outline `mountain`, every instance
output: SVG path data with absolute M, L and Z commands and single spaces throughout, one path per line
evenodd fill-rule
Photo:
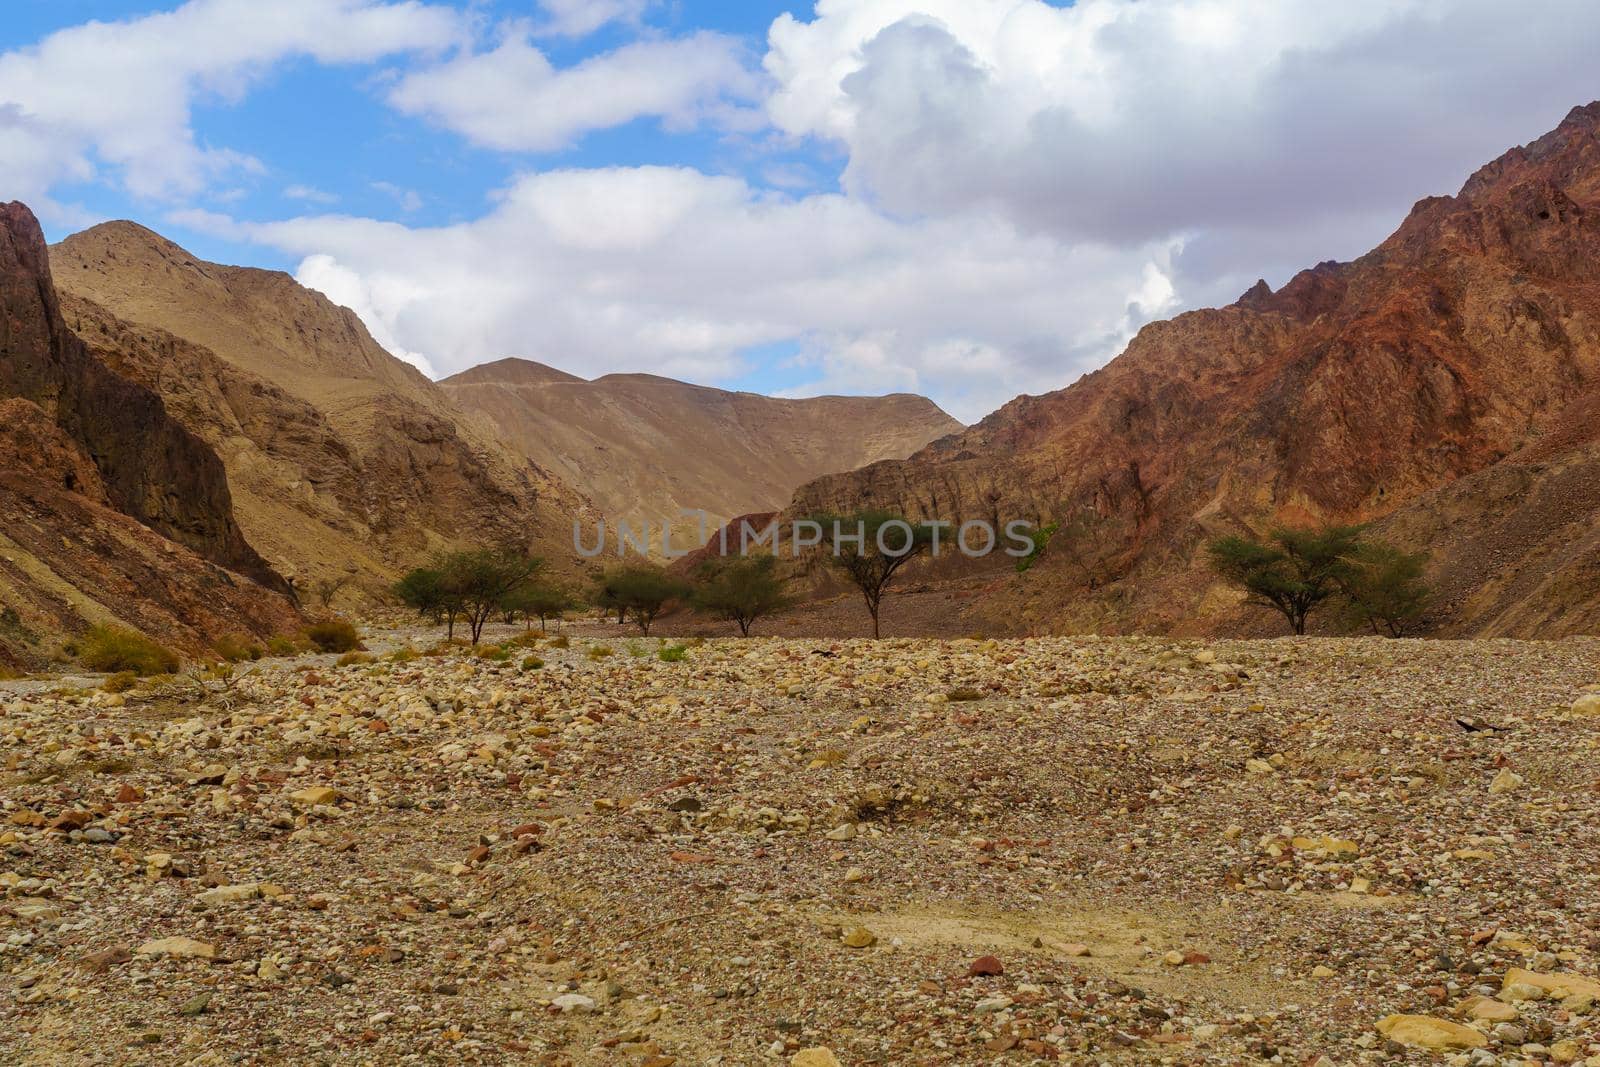
M 64 324 L 44 240 L 35 216 L 21 203 L 0 204 L 0 515 L 0 596 L 5 612 L 0 657 L 16 661 L 16 636 L 27 632 L 80 630 L 89 623 L 121 622 L 191 647 L 242 629 L 260 635 L 291 627 L 296 619 L 285 580 L 256 552 L 236 520 L 224 465 L 214 451 L 171 416 L 158 395 L 99 360 Z
M 554 558 L 570 558 L 571 519 L 588 508 L 585 499 L 555 477 L 476 431 L 439 386 L 377 345 L 355 314 L 278 272 L 206 263 L 164 238 L 131 222 L 113 222 L 71 236 L 52 250 L 66 319 L 102 361 L 159 394 L 178 419 L 221 454 L 241 528 L 272 564 L 306 590 L 318 579 L 353 576 L 371 592 L 437 547 L 470 543 L 523 544 Z
M 472 368 L 440 383 L 447 395 L 530 461 L 585 489 L 605 517 L 628 520 L 632 528 L 647 520 L 656 525 L 677 518 L 680 508 L 706 511 L 708 532 L 736 515 L 781 509 L 799 485 L 820 475 L 908 455 L 935 439 L 961 429 L 961 425 L 924 397 L 909 395 L 783 399 L 705 387 L 645 374 L 614 374 L 589 381 L 527 360 L 509 359 Z M 674 523 L 689 539 L 674 544 L 696 545 L 688 522 Z
M 1262 281 L 1229 307 L 1191 312 L 1145 327 L 1116 360 L 1059 392 L 1018 398 L 977 424 L 906 459 L 818 480 L 799 490 L 792 511 L 874 504 L 947 519 L 1000 516 L 1067 521 L 1071 541 L 1053 546 L 1033 572 L 1006 580 L 973 612 L 1001 628 L 1202 631 L 1262 620 L 1206 573 L 1202 548 L 1208 536 L 1284 521 L 1378 520 L 1380 530 L 1401 544 L 1430 549 L 1441 598 L 1430 622 L 1438 632 L 1555 636 L 1600 628 L 1600 259 L 1600 103 L 1574 109 L 1555 131 L 1480 168 L 1456 195 L 1424 199 L 1386 242 L 1353 263 L 1324 263 L 1300 273 L 1276 293 Z

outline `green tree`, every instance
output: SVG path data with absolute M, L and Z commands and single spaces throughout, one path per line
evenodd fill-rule
M 441 563 L 442 587 L 447 597 L 459 603 L 460 613 L 470 628 L 472 644 L 476 646 L 488 621 L 511 598 L 519 594 L 543 567 L 543 560 L 516 551 L 487 549 L 478 549 L 448 554 Z
M 1247 602 L 1275 610 L 1284 615 L 1296 635 L 1304 635 L 1309 613 L 1343 591 L 1353 571 L 1353 559 L 1360 544 L 1361 527 L 1334 525 L 1312 529 L 1274 527 L 1263 541 L 1235 535 L 1216 539 L 1207 545 L 1212 567 L 1220 576 L 1246 589 Z
M 630 616 L 646 637 L 655 620 L 670 601 L 688 596 L 690 585 L 658 566 L 644 563 L 636 563 L 617 567 L 607 572 L 598 584 L 596 600 L 600 605 L 619 611 L 619 623 Z
M 894 513 L 880 510 L 865 510 L 843 516 L 831 515 L 814 516 L 810 521 L 819 525 L 830 563 L 842 571 L 862 594 L 872 621 L 874 639 L 881 636 L 880 613 L 882 599 L 895 574 L 907 563 L 930 548 L 936 539 L 937 529 L 926 524 L 914 524 Z
M 574 605 L 575 597 L 564 587 L 553 582 L 533 581 L 511 595 L 503 604 L 508 611 L 521 612 L 531 630 L 531 621 L 536 618 L 540 621 L 541 630 L 545 630 L 548 619 L 559 618 Z
M 757 620 L 780 612 L 794 602 L 784 589 L 784 580 L 777 573 L 777 559 L 773 556 L 753 556 L 710 561 L 699 571 L 699 581 L 691 597 L 696 610 L 736 623 L 742 636 L 748 637 L 752 626 Z
M 455 622 L 462 614 L 462 601 L 455 591 L 446 587 L 443 570 L 439 567 L 423 567 L 407 572 L 393 587 L 394 594 L 405 604 L 435 623 L 443 622 L 447 623 L 447 637 L 453 640 Z
M 1429 556 L 1426 552 L 1408 553 L 1383 541 L 1369 541 L 1359 545 L 1353 554 L 1349 571 L 1343 578 L 1342 589 L 1348 600 L 1346 613 L 1357 622 L 1369 625 L 1374 633 L 1399 638 L 1423 616 L 1434 592 L 1423 576 Z

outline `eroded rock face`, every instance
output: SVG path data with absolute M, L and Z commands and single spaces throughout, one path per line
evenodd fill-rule
M 263 634 L 291 627 L 296 617 L 284 582 L 246 541 L 233 516 L 231 496 L 222 464 L 214 452 L 169 415 L 159 396 L 100 363 L 63 324 L 39 224 L 24 204 L 0 205 L 0 516 L 0 592 L 17 631 L 75 629 L 110 616 L 184 646 L 199 648 L 218 635 L 245 631 Z
M 1556 131 L 1481 168 L 1456 196 L 1424 199 L 1385 244 L 1351 264 L 1325 263 L 1301 273 L 1276 293 L 1260 283 L 1229 307 L 1197 311 L 1147 326 L 1112 364 L 1055 393 L 1015 400 L 970 429 L 901 461 L 819 480 L 800 490 L 794 512 L 875 505 L 946 519 L 1019 517 L 1043 521 L 1089 512 L 1114 534 L 1102 553 L 1106 577 L 1121 587 L 1116 606 L 1098 620 L 1107 626 L 1178 629 L 1203 625 L 1210 583 L 1197 550 L 1206 537 L 1267 521 L 1366 520 L 1398 515 L 1430 493 L 1501 464 L 1518 464 L 1535 481 L 1552 461 L 1596 441 L 1594 411 L 1600 364 L 1600 103 L 1574 110 Z M 1513 602 L 1475 606 L 1464 596 L 1449 625 L 1468 632 L 1491 614 L 1500 632 L 1523 632 L 1564 613 Z M 1465 518 L 1483 529 L 1452 550 L 1472 554 L 1507 518 L 1502 507 L 1492 519 Z M 1069 566 L 1044 562 L 1056 587 L 1078 584 Z M 1053 612 L 1040 602 L 1033 625 L 1048 628 Z M 1521 581 L 1528 596 L 1542 595 L 1534 575 Z M 1037 596 L 1013 582 L 1012 603 Z M 1597 584 L 1592 557 L 1586 566 L 1591 601 Z M 1447 571 L 1459 562 L 1447 554 L 1435 561 Z M 1397 531 L 1427 524 L 1396 520 Z
M 226 467 L 240 525 L 273 565 L 308 589 L 318 577 L 355 574 L 361 586 L 380 587 L 443 543 L 523 544 L 548 557 L 570 556 L 571 522 L 588 504 L 560 479 L 507 449 L 456 409 L 440 387 L 378 345 L 355 314 L 278 272 L 208 263 L 136 223 L 113 221 L 71 236 L 52 250 L 67 320 L 101 358 L 160 394 L 183 424 L 218 450 Z
M 224 467 L 214 452 L 170 416 L 157 394 L 115 373 L 91 356 L 80 340 L 65 327 L 51 277 L 46 246 L 36 219 L 25 205 L 15 202 L 0 207 L 0 395 L 28 400 L 38 405 L 94 463 L 109 504 L 214 562 L 245 575 L 270 588 L 286 590 L 286 586 L 245 540 L 234 518 Z

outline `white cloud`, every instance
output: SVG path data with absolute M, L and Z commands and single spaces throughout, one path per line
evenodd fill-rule
M 406 349 L 390 331 L 383 315 L 378 313 L 378 304 L 405 300 L 406 293 L 374 293 L 372 286 L 363 278 L 325 255 L 312 255 L 299 265 L 297 276 L 301 283 L 324 294 L 335 303 L 355 311 L 376 341 L 393 355 L 411 364 L 430 377 L 438 377 L 437 372 L 426 356 Z M 393 281 L 378 284 L 392 286 Z
M 542 16 L 537 29 L 542 35 L 572 37 L 585 36 L 613 22 L 636 26 L 650 5 L 651 0 L 538 0 Z
M 1386 235 L 1415 198 L 1456 187 L 1478 163 L 1553 126 L 1570 106 L 1600 96 L 1600 6 L 1573 0 L 1509 7 L 1498 0 L 1089 0 L 1063 7 L 1032 0 L 820 0 L 810 22 L 783 15 L 771 27 L 765 66 L 777 84 L 767 112 L 787 134 L 836 142 L 848 152 L 845 188 L 898 214 L 946 216 L 973 209 L 1001 211 L 1021 225 L 1071 241 L 1139 242 L 1188 233 L 1197 264 L 1179 264 L 1186 298 L 1230 299 L 1246 277 L 1283 275 L 1318 259 L 1358 255 Z
M 911 389 L 933 393 L 959 417 L 975 418 L 1022 389 L 1051 389 L 1111 356 L 1136 324 L 1169 308 L 1157 278 L 1169 267 L 1171 247 L 1163 241 L 1120 250 L 1020 235 L 1009 222 L 992 214 L 899 223 L 848 197 L 823 194 L 797 199 L 762 192 L 735 178 L 709 176 L 687 169 L 650 167 L 548 172 L 522 177 L 479 220 L 427 229 L 352 217 L 321 216 L 242 228 L 249 237 L 306 258 L 299 278 L 356 309 L 383 342 L 423 356 L 443 374 L 507 354 L 539 359 L 588 376 L 638 368 L 709 382 L 742 374 L 740 349 L 804 337 L 809 392 Z
M 402 211 L 408 214 L 418 211 L 423 205 L 423 200 L 420 194 L 414 190 L 405 188 L 387 181 L 376 181 L 371 183 L 371 189 L 393 198 Z
M 446 46 L 462 38 L 461 16 L 450 9 L 416 2 L 385 3 L 372 0 L 193 0 L 172 11 L 114 23 L 91 22 L 54 33 L 36 45 L 0 54 L 0 180 L 8 194 L 51 206 L 50 190 L 62 183 L 110 177 L 138 197 L 170 198 L 197 194 L 216 176 L 240 169 L 259 173 L 262 164 L 233 150 L 199 143 L 189 122 L 198 98 L 236 99 L 277 63 L 295 55 L 325 63 L 366 63 L 391 54 Z
M 437 66 L 408 74 L 390 91 L 389 102 L 404 114 L 422 117 L 461 134 L 477 144 L 502 150 L 545 151 L 561 148 L 585 132 L 621 125 L 642 117 L 658 117 L 671 129 L 689 128 L 710 117 L 732 122 L 749 121 L 739 103 L 753 98 L 760 81 L 746 66 L 738 40 L 707 31 L 683 38 L 638 41 L 558 70 L 522 32 L 514 32 L 490 51 L 463 54 Z
M 340 199 L 337 195 L 303 184 L 292 184 L 282 189 L 282 195 L 287 199 L 320 204 L 330 204 L 335 203 Z

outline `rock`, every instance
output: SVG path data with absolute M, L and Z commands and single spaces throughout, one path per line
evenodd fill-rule
M 1251 758 L 1246 761 L 1245 766 L 1246 772 L 1251 775 L 1262 776 L 1274 774 L 1276 770 L 1270 762 L 1257 758 Z
M 1494 1036 L 1507 1045 L 1515 1046 L 1523 1044 L 1527 1039 L 1527 1034 L 1523 1028 L 1509 1022 L 1503 1022 L 1494 1026 L 1493 1031 Z
M 208 991 L 197 995 L 184 1002 L 178 1009 L 180 1014 L 187 1016 L 197 1016 L 206 1012 L 212 998 L 212 993 Z
M 102 973 L 110 968 L 127 962 L 133 958 L 131 953 L 125 948 L 119 946 L 89 955 L 82 960 L 80 965 L 86 970 L 92 973 Z
M 1540 996 L 1525 996 L 1510 999 L 1539 999 L 1545 995 L 1556 999 L 1582 994 L 1600 1000 L 1600 981 L 1569 973 L 1544 974 L 1516 967 L 1508 969 L 1502 981 L 1502 993 L 1507 994 L 1514 987 L 1520 987 L 1524 990 L 1535 989 L 1539 991 Z
M 1563 1064 L 1574 1063 L 1582 1056 L 1583 1046 L 1576 1040 L 1570 1038 L 1557 1041 L 1550 1045 L 1548 1052 L 1549 1056 L 1554 1062 Z
M 1063 954 L 1070 957 L 1088 957 L 1092 954 L 1090 946 L 1080 943 L 1062 943 L 1058 947 Z
M 998 958 L 992 955 L 986 955 L 975 959 L 968 967 L 968 976 L 998 976 L 1004 974 L 1004 966 Z
M 197 900 L 208 907 L 228 903 L 257 899 L 263 895 L 260 883 L 245 883 L 241 884 L 220 886 L 203 892 L 198 895 Z
M 1328 978 L 1335 977 L 1336 973 L 1333 969 L 1323 965 L 1316 965 L 1311 972 L 1311 976 L 1315 978 Z
M 1600 693 L 1592 693 L 1579 697 L 1571 706 L 1572 713 L 1582 716 L 1600 716 Z
M 309 808 L 321 805 L 330 805 L 336 802 L 339 797 L 338 791 L 332 787 L 322 786 L 304 788 L 289 795 L 290 800 L 296 807 Z
M 790 1067 L 842 1067 L 841 1063 L 830 1048 L 821 1046 L 800 1050 L 790 1060 Z
M 1001 996 L 981 1000 L 975 1005 L 974 1010 L 978 1015 L 993 1014 L 1005 1010 L 1013 1005 L 1014 1001 L 1008 997 Z
M 1524 784 L 1524 778 L 1509 768 L 1502 768 L 1491 781 L 1489 788 L 1490 794 L 1505 794 L 1515 791 Z
M 1516 1020 L 1519 1016 L 1518 1009 L 1513 1005 L 1500 1000 L 1482 996 L 1474 996 L 1463 1001 L 1457 1008 L 1457 1012 L 1464 1017 L 1489 1022 L 1508 1022 Z
M 554 998 L 551 1003 L 563 1013 L 589 1014 L 595 1011 L 598 1003 L 592 998 L 578 993 L 569 993 Z
M 866 874 L 861 868 L 855 867 L 847 869 L 843 879 L 847 883 L 858 883 L 866 880 Z
M 137 949 L 137 954 L 145 956 L 212 959 L 215 954 L 214 947 L 207 943 L 184 937 L 169 937 L 146 942 Z
M 1166 966 L 1176 967 L 1184 965 L 1184 953 L 1175 950 L 1171 950 L 1163 954 L 1162 959 L 1162 963 Z
M 1477 1030 L 1455 1023 L 1429 1016 L 1407 1015 L 1391 1015 L 1379 1021 L 1376 1025 L 1378 1032 L 1390 1040 L 1407 1046 L 1438 1051 L 1444 1050 L 1481 1048 L 1488 1044 L 1487 1038 Z
M 842 942 L 845 946 L 858 949 L 870 947 L 878 941 L 876 935 L 863 926 L 857 926 L 845 933 L 842 938 Z
M 828 831 L 824 836 L 830 841 L 846 841 L 854 839 L 857 833 L 856 825 L 847 823 Z

